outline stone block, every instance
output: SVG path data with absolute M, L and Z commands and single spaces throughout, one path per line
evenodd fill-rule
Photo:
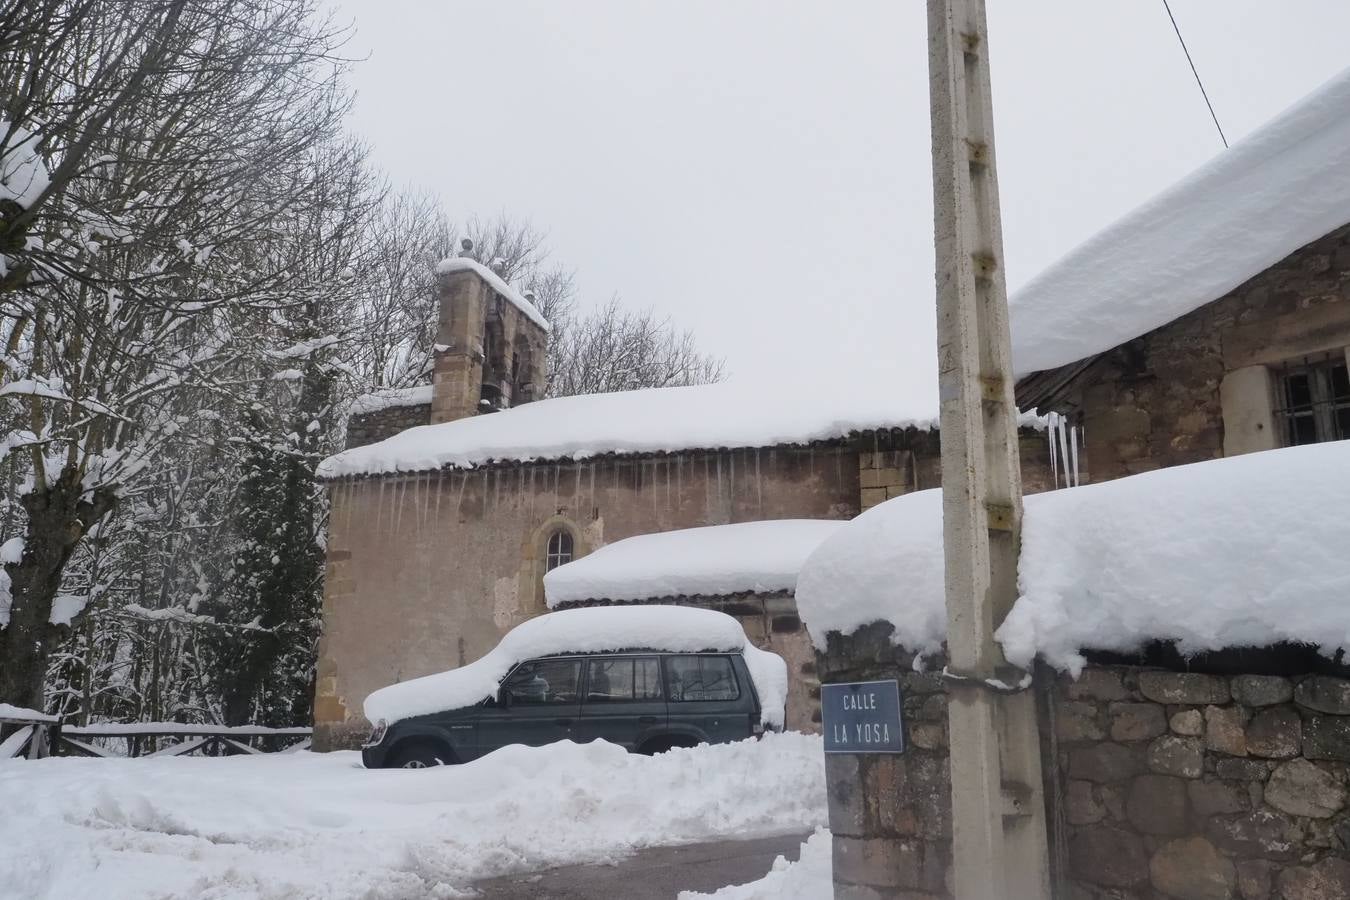
M 1303 755 L 1310 759 L 1318 759 L 1350 761 L 1350 718 L 1334 716 L 1314 715 L 1305 722 L 1303 737 Z
M 1238 892 L 1243 900 L 1269 900 L 1274 866 L 1270 862 L 1263 860 L 1243 860 L 1236 863 Z
M 1229 782 L 1213 779 L 1188 781 L 1187 790 L 1192 808 L 1198 817 L 1205 818 L 1214 815 L 1224 815 L 1242 812 L 1249 809 L 1249 799 L 1247 791 L 1242 787 L 1240 782 Z
M 1149 877 L 1149 857 L 1143 841 L 1138 835 L 1126 830 L 1106 825 L 1094 825 L 1076 831 L 1070 838 L 1068 852 L 1069 866 L 1072 877 L 1092 884 L 1116 888 L 1126 888 L 1145 883 Z
M 873 507 L 883 502 L 887 499 L 887 493 L 885 488 L 871 487 L 873 488 L 861 488 L 860 493 L 861 505 L 864 509 Z
M 1111 740 L 1124 742 L 1150 739 L 1166 733 L 1167 723 L 1164 709 L 1156 704 L 1144 703 L 1118 702 L 1110 704 L 1109 711 L 1111 722 Z
M 1141 775 L 1131 783 L 1126 802 L 1126 814 L 1129 821 L 1140 831 L 1146 834 L 1176 836 L 1185 834 L 1188 830 L 1188 803 L 1185 782 L 1175 777 L 1162 775 Z
M 1286 678 L 1275 676 L 1251 675 L 1241 675 L 1233 678 L 1230 685 L 1234 700 L 1248 707 L 1261 707 L 1285 703 L 1292 699 L 1294 690 L 1293 684 Z
M 1069 777 L 1101 783 L 1120 781 L 1133 777 L 1142 770 L 1140 755 L 1135 750 L 1120 744 L 1105 742 L 1093 746 L 1073 749 L 1069 753 Z
M 1350 680 L 1326 676 L 1312 676 L 1299 683 L 1294 693 L 1294 700 L 1300 706 L 1318 712 L 1339 715 L 1350 715 Z
M 1217 776 L 1224 779 L 1263 782 L 1269 773 L 1271 767 L 1266 761 L 1262 760 L 1235 758 L 1224 758 L 1216 761 L 1214 769 Z
M 1339 779 L 1315 764 L 1304 759 L 1293 759 L 1278 766 L 1271 774 L 1265 788 L 1264 796 L 1265 802 L 1282 811 L 1293 815 L 1314 818 L 1328 818 L 1344 808 L 1346 801 L 1346 792 Z
M 1231 756 L 1246 756 L 1247 752 L 1244 713 L 1242 707 L 1232 706 L 1223 707 L 1215 706 L 1207 706 L 1204 711 L 1205 725 L 1205 745 L 1209 750 Z
M 875 838 L 869 839 L 834 835 L 832 842 L 833 876 L 836 883 L 882 888 L 915 888 L 921 885 L 923 875 L 922 842 L 916 840 Z
M 1106 817 L 1106 806 L 1097 795 L 1097 788 L 1091 782 L 1079 780 L 1071 780 L 1067 782 L 1065 800 L 1065 815 L 1069 824 L 1078 826 L 1094 824 Z
M 1145 697 L 1158 703 L 1190 705 L 1217 704 L 1227 703 L 1231 698 L 1227 680 L 1218 676 L 1195 673 L 1155 672 L 1142 672 L 1139 677 L 1139 688 Z
M 1199 738 L 1165 735 L 1156 739 L 1150 744 L 1147 754 L 1148 768 L 1155 772 L 1188 778 L 1198 778 L 1204 772 L 1204 748 Z
M 947 727 L 945 723 L 935 722 L 917 722 L 910 726 L 909 733 L 910 741 L 913 746 L 927 750 L 937 750 L 947 747 Z
M 1350 897 L 1350 861 L 1336 857 L 1327 857 L 1314 865 L 1288 868 L 1281 871 L 1278 877 L 1278 886 L 1282 900 L 1343 900 Z
M 1277 811 L 1262 809 L 1238 815 L 1212 817 L 1205 823 L 1205 833 L 1216 846 L 1230 855 L 1285 861 L 1296 858 L 1300 852 L 1300 830 L 1295 820 Z
M 1055 723 L 1057 737 L 1064 742 L 1099 741 L 1105 738 L 1106 732 L 1099 719 L 1097 705 L 1087 702 L 1066 702 L 1060 704 L 1056 711 Z
M 865 796 L 859 764 L 861 756 L 849 754 L 825 754 L 827 804 L 830 830 L 837 836 L 862 836 L 865 832 Z
M 1266 758 L 1289 759 L 1299 755 L 1302 747 L 1302 719 L 1296 710 L 1286 705 L 1261 710 L 1254 715 L 1246 729 L 1246 741 L 1249 754 Z
M 1177 900 L 1230 900 L 1237 884 L 1237 872 L 1233 863 L 1218 852 L 1211 842 L 1202 837 L 1195 836 L 1170 842 L 1157 849 L 1150 861 L 1150 880 L 1156 889 Z
M 1119 670 L 1104 668 L 1089 668 L 1083 670 L 1078 679 L 1068 682 L 1066 689 L 1066 694 L 1070 700 L 1116 701 L 1130 699 L 1132 695 L 1123 683 L 1122 674 Z
M 1188 709 L 1174 713 L 1169 720 L 1170 729 L 1177 734 L 1187 736 L 1199 736 L 1203 735 L 1204 722 L 1202 713 L 1195 709 Z

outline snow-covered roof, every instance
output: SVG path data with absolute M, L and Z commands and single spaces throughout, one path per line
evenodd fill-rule
M 362 395 L 356 398 L 349 407 L 349 414 L 354 415 L 362 415 L 390 408 L 430 404 L 432 400 L 432 384 L 401 388 L 389 388 Z
M 583 653 L 641 649 L 673 652 L 738 651 L 743 654 L 762 707 L 761 715 L 765 723 L 775 727 L 783 725 L 787 687 L 786 665 L 778 655 L 760 650 L 749 642 L 740 624 L 729 615 L 698 607 L 653 606 L 588 607 L 544 614 L 514 627 L 486 656 L 459 668 L 418 678 L 376 690 L 364 701 L 364 713 L 370 722 L 395 720 L 468 706 L 495 695 L 500 682 L 517 663 L 531 658 L 562 653 Z
M 1023 375 L 1068 364 L 1110 349 L 1176 319 L 1220 297 L 1299 248 L 1350 221 L 1350 73 L 1348 69 L 1174 185 L 1106 228 L 1030 281 L 1010 299 L 1013 354 L 1016 371 Z
M 1170 468 L 1098 484 L 1026 496 L 1022 554 L 1019 567 L 1019 599 L 997 634 L 1010 661 L 1026 666 L 1039 653 L 1052 664 L 1076 671 L 1083 663 L 1081 649 L 1129 652 L 1153 640 L 1174 640 L 1184 654 L 1289 641 L 1313 644 L 1329 655 L 1350 644 L 1350 533 L 1344 526 L 1344 510 L 1350 506 L 1350 440 L 1263 452 Z M 895 623 L 894 641 L 920 653 L 939 649 L 946 635 L 940 489 L 889 500 L 853 520 L 818 548 L 801 570 L 796 595 L 800 615 L 818 646 L 829 631 L 849 632 L 878 619 Z
M 486 415 L 409 429 L 378 443 L 348 450 L 322 461 L 317 475 L 328 479 L 351 475 L 422 471 L 451 467 L 467 468 L 493 462 L 584 458 L 612 453 L 629 454 L 801 445 L 839 438 L 861 431 L 910 427 L 937 428 L 936 396 L 907 396 L 903 383 L 862 379 L 848 386 L 806 382 L 795 385 L 734 381 L 707 385 L 650 389 L 549 399 Z M 1039 421 L 1027 416 L 1023 424 Z
M 551 325 L 534 305 L 519 292 L 489 268 L 471 259 L 464 257 L 449 257 L 441 261 L 436 268 L 437 275 L 461 271 L 473 271 L 485 281 L 498 293 L 523 312 L 536 324 L 547 332 L 551 331 Z
M 635 601 L 666 598 L 794 591 L 803 561 L 827 538 L 845 524 L 841 520 L 783 519 L 691 528 L 632 537 L 615 542 L 547 573 L 543 581 L 548 606 L 590 600 Z

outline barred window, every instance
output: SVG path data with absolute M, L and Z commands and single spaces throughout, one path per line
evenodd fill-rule
M 1289 363 L 1276 369 L 1279 408 L 1274 412 L 1286 446 L 1332 441 L 1350 438 L 1350 373 L 1345 355 L 1341 353 L 1320 358 L 1308 358 L 1296 363 Z
M 550 536 L 547 547 L 546 558 L 546 571 L 550 571 L 573 560 L 573 539 L 570 532 L 565 529 L 559 529 Z

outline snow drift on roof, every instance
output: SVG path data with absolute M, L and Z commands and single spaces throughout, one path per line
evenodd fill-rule
M 611 453 L 630 454 L 798 445 L 839 438 L 858 431 L 907 427 L 936 428 L 936 393 L 916 392 L 900 381 L 861 379 L 844 387 L 807 382 L 795 385 L 734 381 L 699 386 L 650 389 L 549 399 L 467 419 L 409 429 L 381 442 L 348 450 L 327 459 L 317 468 L 320 477 L 433 470 L 448 466 L 466 468 L 496 461 L 579 459 Z
M 413 387 L 385 389 L 360 396 L 355 399 L 349 408 L 349 415 L 363 415 L 389 408 L 430 404 L 432 400 L 432 385 L 419 385 Z
M 437 275 L 461 271 L 473 271 L 493 288 L 498 293 L 523 312 L 536 324 L 547 332 L 551 331 L 551 325 L 534 305 L 508 283 L 489 268 L 471 259 L 463 257 L 450 257 L 441 261 L 436 268 Z
M 1112 225 L 1039 274 L 1010 299 L 1013 354 L 1017 372 L 1024 374 L 1061 366 L 1107 350 L 1176 319 L 1220 297 L 1299 248 L 1350 221 L 1350 72 L 1349 68 L 1255 132 Z
M 778 655 L 760 650 L 749 642 L 739 622 L 724 613 L 692 607 L 662 606 L 584 607 L 546 614 L 517 625 L 486 656 L 459 668 L 418 678 L 376 690 L 364 702 L 365 717 L 372 723 L 382 719 L 388 722 L 472 705 L 496 694 L 500 682 L 516 663 L 536 657 L 562 653 L 581 653 L 644 649 L 673 652 L 742 651 L 761 704 L 764 724 L 776 727 L 783 725 L 787 690 L 787 666 Z
M 845 524 L 840 520 L 788 519 L 751 522 L 683 529 L 622 539 L 546 574 L 544 584 L 548 606 L 595 599 L 619 601 L 658 599 L 668 597 L 716 596 L 750 592 L 793 592 L 802 563 L 819 544 Z
M 1082 649 L 1129 652 L 1152 640 L 1174 640 L 1185 654 L 1290 641 L 1316 645 L 1327 655 L 1350 644 L 1350 533 L 1344 526 L 1344 510 L 1350 506 L 1350 440 L 1263 452 L 1166 469 L 1099 484 L 1026 496 L 1018 601 L 997 634 L 1010 661 L 1027 666 L 1038 652 L 1051 664 L 1074 671 L 1082 667 Z M 898 497 L 864 513 L 822 544 L 802 568 L 796 595 L 800 614 L 817 646 L 831 629 L 847 633 L 880 618 L 896 623 L 895 641 L 921 653 L 939 649 L 945 635 L 940 489 Z

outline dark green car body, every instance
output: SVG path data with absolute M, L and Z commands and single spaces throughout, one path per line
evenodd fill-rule
M 741 653 L 685 653 L 628 651 L 619 653 L 569 654 L 542 657 L 521 662 L 503 679 L 497 695 L 470 706 L 399 720 L 382 731 L 378 726 L 361 754 L 367 768 L 408 767 L 468 762 L 509 744 L 537 746 L 563 740 L 581 742 L 602 739 L 636 752 L 656 752 L 680 746 L 737 741 L 762 733 L 760 702 Z

